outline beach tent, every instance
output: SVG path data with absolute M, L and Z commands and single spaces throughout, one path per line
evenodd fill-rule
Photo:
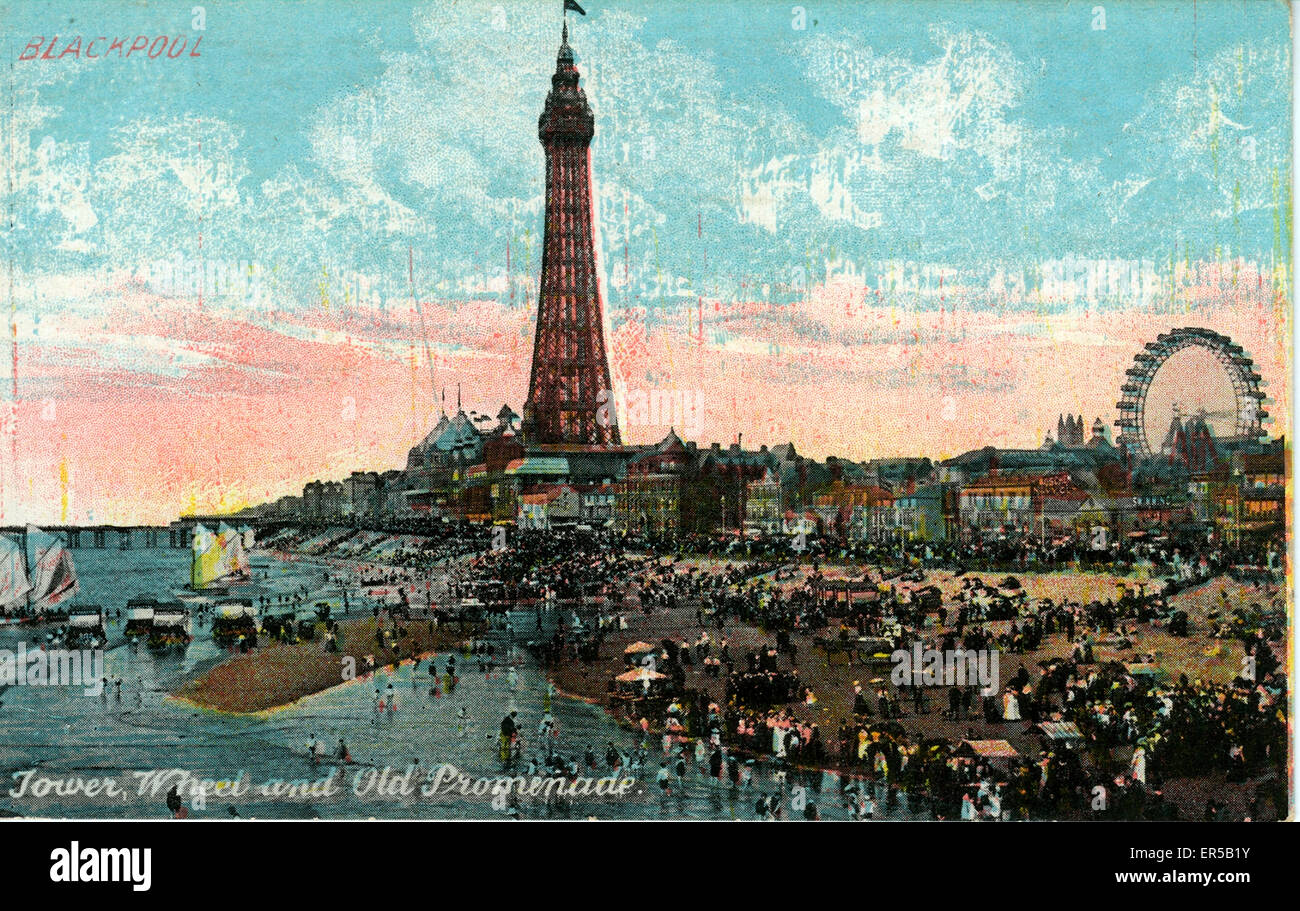
M 970 756 L 976 756 L 986 759 L 1014 759 L 1020 755 L 1008 741 L 999 739 L 991 739 L 989 740 L 963 740 L 956 751 L 959 755 Z
M 1082 733 L 1075 722 L 1044 722 L 1036 725 L 1047 739 L 1054 741 L 1066 741 L 1082 739 Z

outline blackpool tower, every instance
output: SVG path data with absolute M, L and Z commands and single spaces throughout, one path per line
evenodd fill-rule
M 572 50 L 568 43 L 566 21 L 552 83 L 539 124 L 539 137 L 546 155 L 546 210 L 539 300 L 528 398 L 524 409 L 522 431 L 526 444 L 557 445 L 621 445 L 603 335 L 602 304 L 595 262 L 591 181 L 590 143 L 594 133 L 594 117 L 580 84 Z

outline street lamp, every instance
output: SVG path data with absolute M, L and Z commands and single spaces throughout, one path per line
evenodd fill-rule
M 738 432 L 737 441 L 738 450 L 737 481 L 737 493 L 738 521 L 740 537 L 743 541 L 745 535 L 744 522 L 744 500 L 743 495 L 744 473 L 743 468 L 744 464 L 743 455 L 743 433 Z

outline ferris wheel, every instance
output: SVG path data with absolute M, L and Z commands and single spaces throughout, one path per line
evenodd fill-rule
M 1232 386 L 1236 409 L 1222 416 L 1233 422 L 1233 440 L 1257 441 L 1263 433 L 1262 424 L 1269 416 L 1263 407 L 1266 397 L 1261 389 L 1262 379 L 1255 370 L 1253 360 L 1228 337 L 1208 329 L 1187 327 L 1161 334 L 1135 356 L 1133 365 L 1126 372 L 1126 381 L 1121 388 L 1122 399 L 1115 404 L 1120 416 L 1115 424 L 1119 432 L 1117 443 L 1137 455 L 1148 457 L 1155 453 L 1146 431 L 1146 402 L 1148 393 L 1158 373 L 1174 354 L 1188 348 L 1197 347 L 1208 350 L 1220 364 Z

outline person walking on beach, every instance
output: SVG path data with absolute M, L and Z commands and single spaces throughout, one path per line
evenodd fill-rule
M 425 781 L 427 774 L 423 768 L 419 758 L 413 758 L 411 768 L 411 779 L 417 786 Z M 407 802 L 412 798 L 408 797 Z
M 512 711 L 504 717 L 500 726 L 500 757 L 503 762 L 508 762 L 510 755 L 511 745 L 517 733 L 517 711 Z
M 179 795 L 177 786 L 173 785 L 166 795 L 166 805 L 173 818 L 181 819 L 187 818 L 188 814 L 182 800 Z

